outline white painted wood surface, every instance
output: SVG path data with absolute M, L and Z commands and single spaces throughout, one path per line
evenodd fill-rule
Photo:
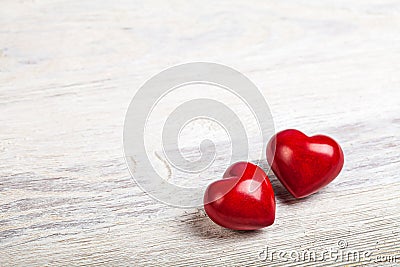
M 0 266 L 76 266 L 83 265 L 116 266 L 279 266 L 310 265 L 310 263 L 279 259 L 260 261 L 259 255 L 267 246 L 270 251 L 300 252 L 310 250 L 320 253 L 325 249 L 338 248 L 338 241 L 348 245 L 345 250 L 371 252 L 371 261 L 318 261 L 311 265 L 359 265 L 396 266 L 396 262 L 378 262 L 381 256 L 393 256 L 400 262 L 400 175 L 400 2 L 381 0 L 349 1 L 268 1 L 219 2 L 195 1 L 6 1 L 0 4 L 0 153 Z M 298 128 L 309 134 L 324 133 L 336 138 L 345 150 L 346 160 L 344 170 L 335 181 L 319 193 L 300 201 L 293 200 L 271 174 L 271 179 L 277 195 L 277 217 L 274 225 L 260 231 L 245 233 L 226 230 L 214 225 L 201 210 L 172 208 L 157 202 L 141 191 L 131 179 L 124 161 L 122 147 L 122 132 L 124 116 L 131 98 L 142 83 L 160 70 L 175 64 L 193 61 L 209 61 L 222 63 L 237 69 L 249 77 L 261 90 L 269 102 L 277 129 Z

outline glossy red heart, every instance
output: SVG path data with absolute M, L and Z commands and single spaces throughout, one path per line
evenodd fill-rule
M 219 225 L 234 230 L 256 230 L 273 224 L 275 217 L 275 198 L 273 189 L 267 175 L 261 168 L 251 163 L 245 162 L 238 162 L 227 169 L 224 175 L 224 179 L 214 182 L 207 187 L 204 197 L 204 208 L 210 219 Z
M 305 197 L 316 192 L 336 178 L 342 169 L 344 162 L 344 157 L 342 149 L 337 142 L 328 136 L 320 135 L 309 137 L 297 130 L 291 129 L 279 132 L 272 137 L 267 146 L 267 159 L 273 171 L 279 180 L 294 197 L 299 198 Z

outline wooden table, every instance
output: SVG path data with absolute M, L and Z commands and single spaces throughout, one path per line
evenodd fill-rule
M 400 261 L 400 175 L 400 2 L 381 0 L 350 1 L 195 1 L 34 1 L 4 0 L 0 9 L 0 145 L 0 266 L 76 266 L 83 265 L 116 266 L 242 266 L 349 265 L 396 266 Z M 179 209 L 157 202 L 140 190 L 129 174 L 124 158 L 122 139 L 124 116 L 131 99 L 144 81 L 169 66 L 192 61 L 218 62 L 239 70 L 255 83 L 268 101 L 277 130 L 296 127 L 309 134 L 323 133 L 332 136 L 342 145 L 346 157 L 345 166 L 339 177 L 319 193 L 300 201 L 293 200 L 270 172 L 277 199 L 277 218 L 273 226 L 254 232 L 237 232 L 224 229 L 212 223 L 201 208 Z M 295 256 L 309 250 L 319 254 L 328 249 L 355 252 L 366 252 L 368 258 L 295 261 Z M 275 253 L 275 258 L 265 257 L 266 251 Z

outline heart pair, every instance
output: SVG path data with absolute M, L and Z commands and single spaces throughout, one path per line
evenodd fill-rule
M 328 136 L 320 135 L 309 137 L 297 130 L 290 129 L 277 133 L 272 137 L 267 146 L 267 160 L 276 176 L 289 192 L 296 198 L 303 198 L 316 192 L 336 178 L 343 166 L 344 160 L 343 152 L 338 143 Z M 237 162 L 227 169 L 222 179 L 209 185 L 204 196 L 204 208 L 209 217 L 216 223 L 224 227 L 236 230 L 256 230 L 273 224 L 275 217 L 275 198 L 273 189 L 267 175 L 260 167 L 248 162 Z

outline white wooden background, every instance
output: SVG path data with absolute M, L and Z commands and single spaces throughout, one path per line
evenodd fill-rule
M 335 0 L 321 1 L 115 1 L 2 0 L 0 7 L 0 266 L 94 265 L 115 266 L 125 265 L 196 266 L 286 266 L 309 263 L 277 260 L 262 262 L 257 256 L 264 249 L 288 251 L 321 250 L 325 248 L 336 248 L 339 241 L 345 242 L 349 251 L 371 251 L 373 260 L 383 256 L 397 256 L 400 263 L 400 174 L 400 1 L 376 0 L 350 1 Z M 202 210 L 173 208 L 157 202 L 141 191 L 131 179 L 123 158 L 122 133 L 124 116 L 131 98 L 142 83 L 156 73 L 169 66 L 190 61 L 208 61 L 222 63 L 237 69 L 249 77 L 262 91 L 270 105 L 277 129 L 298 128 L 309 134 L 324 133 L 336 138 L 345 150 L 346 162 L 341 176 L 319 193 L 301 201 L 292 200 L 271 174 L 277 197 L 277 217 L 274 225 L 259 231 L 244 233 L 223 229 L 210 222 Z M 318 262 L 313 265 L 356 265 L 361 263 L 331 261 Z M 365 261 L 361 264 L 395 267 L 396 263 Z

